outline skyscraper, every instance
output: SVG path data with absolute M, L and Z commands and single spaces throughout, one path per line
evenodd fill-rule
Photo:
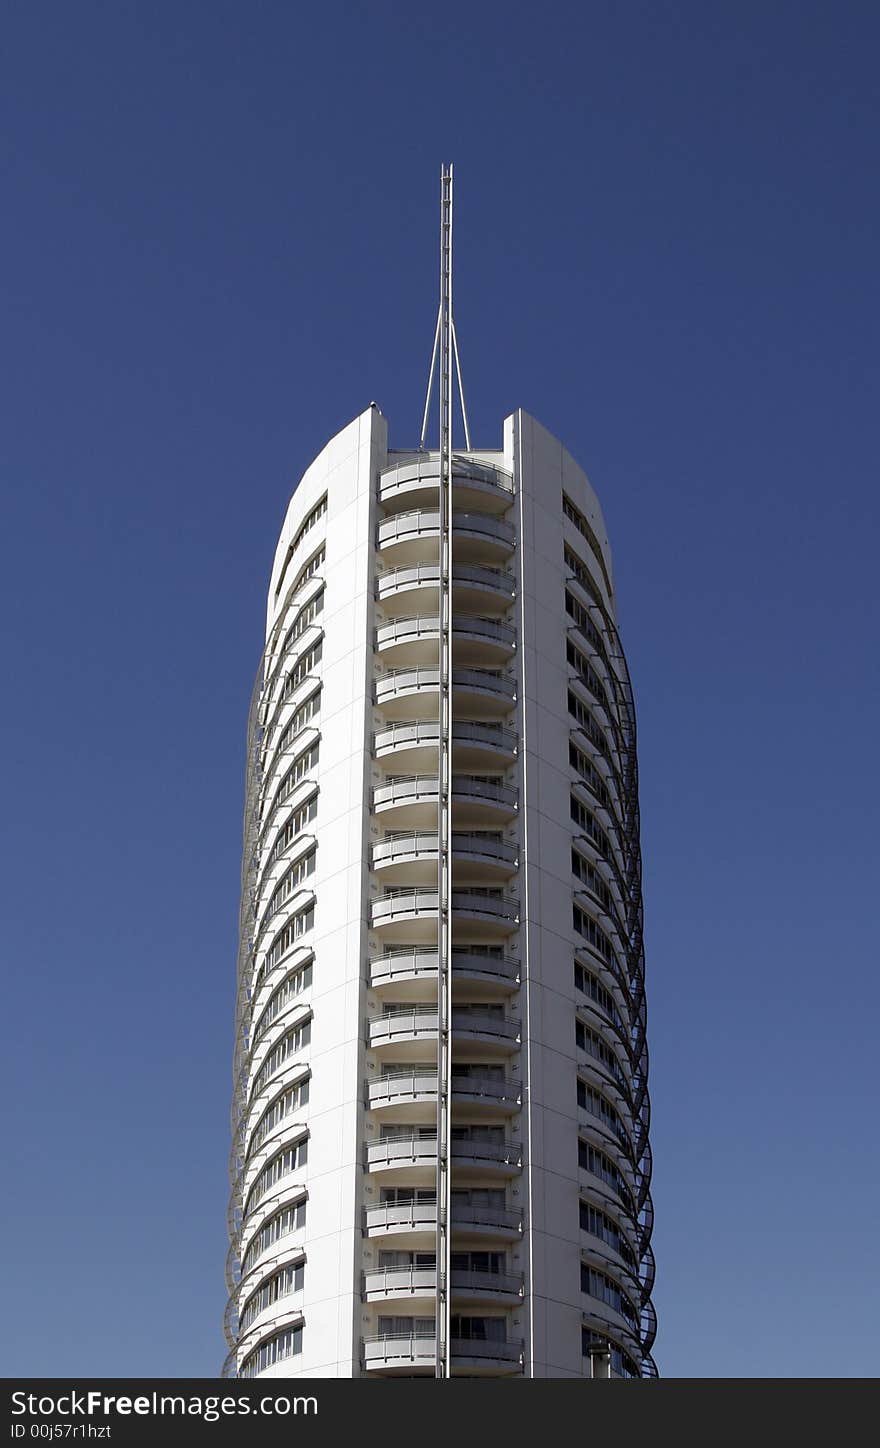
M 451 171 L 442 178 L 440 310 L 435 348 L 440 397 L 440 447 L 389 451 L 386 420 L 373 404 L 327 444 L 296 486 L 279 539 L 269 588 L 266 643 L 250 713 L 234 1083 L 226 1374 L 233 1376 L 655 1376 L 652 1223 L 636 738 L 633 697 L 617 627 L 609 545 L 596 493 L 562 445 L 522 410 L 504 419 L 502 447 L 452 450 L 452 392 L 457 351 L 451 303 Z

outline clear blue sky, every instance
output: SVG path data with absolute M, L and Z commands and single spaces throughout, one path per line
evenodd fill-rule
M 215 1375 L 220 1365 L 231 1038 L 244 732 L 274 541 L 292 485 L 329 436 L 376 398 L 399 448 L 416 441 L 435 313 L 437 175 L 443 159 L 456 164 L 456 314 L 475 442 L 499 446 L 503 415 L 521 404 L 561 438 L 589 472 L 606 511 L 639 710 L 654 1124 L 659 1369 L 671 1376 L 874 1375 L 877 1309 L 878 715 L 878 8 L 867 0 L 485 3 L 76 3 L 6 0 L 2 60 L 2 485 L 4 1069 L 2 1371 L 9 1375 Z

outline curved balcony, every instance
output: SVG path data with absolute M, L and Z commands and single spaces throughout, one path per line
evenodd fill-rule
M 363 1278 L 363 1298 L 367 1303 L 392 1304 L 399 1310 L 405 1309 L 419 1316 L 433 1316 L 436 1298 L 436 1266 L 402 1266 L 398 1267 L 383 1267 L 365 1271 Z
M 437 562 L 439 547 L 439 513 L 435 510 L 419 509 L 396 514 L 378 523 L 377 546 L 385 565 L 397 566 Z M 499 518 L 477 513 L 455 512 L 453 516 L 453 550 L 456 561 L 463 564 L 496 565 L 505 562 L 513 553 L 515 546 L 515 529 L 511 524 Z
M 388 836 L 372 846 L 372 867 L 384 884 L 430 884 L 436 882 L 438 865 L 438 838 L 436 833 L 411 831 Z M 506 882 L 516 873 L 518 853 L 516 844 L 477 833 L 454 833 L 451 838 L 454 882 L 458 885 Z
M 430 667 L 414 667 L 392 671 L 378 677 L 375 684 L 375 702 L 389 720 L 437 719 L 438 711 L 439 671 Z M 478 722 L 500 719 L 512 711 L 516 702 L 516 682 L 510 675 L 487 670 L 453 668 L 452 679 L 453 704 L 457 713 Z
M 388 761 L 395 774 L 424 774 L 437 765 L 439 742 L 439 723 L 435 720 L 393 723 L 376 731 L 374 738 L 375 759 Z M 516 733 L 500 724 L 454 721 L 452 739 L 453 769 L 494 772 L 509 767 L 516 759 L 518 742 Z
M 397 1137 L 387 1140 L 368 1140 L 365 1147 L 364 1160 L 365 1170 L 372 1174 L 381 1174 L 383 1181 L 404 1183 L 414 1187 L 424 1187 L 435 1184 L 436 1176 L 436 1163 L 437 1145 L 436 1132 L 428 1134 L 421 1132 L 407 1137 Z
M 435 1356 L 435 1337 L 395 1335 L 367 1336 L 363 1338 L 363 1367 L 367 1373 L 385 1376 L 428 1376 L 434 1374 Z M 466 1339 L 452 1339 L 450 1343 L 453 1375 L 494 1377 L 522 1373 L 525 1345 L 521 1342 L 488 1342 Z
M 437 937 L 438 894 L 436 888 L 424 887 L 401 887 L 387 890 L 384 896 L 373 899 L 370 903 L 370 927 L 385 943 L 436 943 Z
M 379 501 L 389 514 L 408 508 L 437 506 L 439 485 L 439 456 L 429 454 L 416 456 L 390 465 L 380 473 L 378 492 Z M 502 513 L 512 506 L 514 498 L 512 475 L 503 468 L 469 459 L 454 456 L 452 462 L 452 489 L 454 506 L 489 513 Z
M 510 881 L 518 867 L 518 848 L 515 843 L 505 840 L 494 839 L 478 832 L 454 832 L 451 838 L 453 861 L 453 889 L 460 885 Z
M 451 1294 L 456 1305 L 462 1307 L 503 1305 L 508 1306 L 517 1306 L 524 1294 L 524 1279 L 522 1274 L 498 1273 L 487 1271 L 459 1271 L 453 1270 L 450 1275 Z
M 500 668 L 508 663 L 516 651 L 516 633 L 514 627 L 495 619 L 478 616 L 456 615 L 453 619 L 453 651 L 456 662 L 464 667 Z M 435 616 L 405 616 L 380 624 L 376 631 L 376 650 L 383 662 L 396 667 L 411 665 L 437 665 L 439 653 L 440 620 Z
M 390 1112 L 396 1122 L 413 1122 L 419 1124 L 430 1124 L 436 1120 L 437 1085 L 436 1065 L 426 1060 L 423 1071 L 415 1072 L 410 1068 L 393 1068 L 389 1074 L 366 1082 L 366 1105 L 369 1110 L 382 1115 Z
M 430 1003 L 412 1003 L 408 1005 L 388 1007 L 382 1015 L 370 1019 L 367 1024 L 367 1046 L 383 1059 L 412 1059 L 414 1045 L 428 1044 L 432 1055 L 436 1049 L 438 1022 L 436 1007 Z M 452 1016 L 453 1050 L 456 1058 L 466 1059 L 477 1052 L 477 1059 L 508 1056 L 518 1051 L 521 1039 L 520 1023 L 517 1017 L 478 1011 L 454 1010 Z
M 521 1042 L 521 1024 L 517 1017 L 486 1012 L 482 1013 L 477 1009 L 465 1011 L 453 1007 L 452 1016 L 453 1050 L 455 1058 L 464 1060 L 475 1056 L 479 1059 L 510 1056 L 518 1050 Z
M 365 1300 L 370 1303 L 394 1302 L 419 1315 L 433 1315 L 436 1289 L 436 1267 L 399 1266 L 378 1268 L 364 1272 L 363 1291 Z M 453 1271 L 450 1275 L 451 1297 L 459 1306 L 516 1306 L 523 1296 L 524 1275 L 485 1271 Z
M 521 1107 L 521 1083 L 515 1078 L 500 1080 L 493 1077 L 476 1075 L 468 1076 L 457 1075 L 453 1072 L 451 1079 L 452 1096 L 455 1104 L 467 1112 L 468 1116 L 483 1121 L 500 1122 L 518 1113 Z
M 393 996 L 397 1000 L 437 1000 L 437 947 L 401 946 L 390 948 L 369 961 L 369 979 L 371 988 L 381 997 Z M 453 949 L 453 1000 L 505 998 L 518 989 L 520 980 L 519 961 L 514 957 L 503 953 L 493 954 L 479 950 Z
M 496 830 L 516 817 L 518 806 L 518 790 L 514 787 L 478 775 L 453 774 L 451 784 L 452 824 L 457 832 L 483 828 Z M 391 776 L 373 789 L 372 807 L 375 814 L 383 817 L 386 828 L 405 830 L 436 825 L 438 804 L 438 780 L 436 775 Z
M 374 1205 L 365 1208 L 363 1218 L 365 1235 L 370 1238 L 378 1238 L 390 1247 L 398 1245 L 407 1250 L 431 1250 L 436 1245 L 437 1212 L 436 1198 L 428 1201 Z
M 414 1046 L 426 1045 L 433 1055 L 436 1051 L 438 1028 L 438 1018 L 436 1008 L 427 1003 L 414 1003 L 408 1007 L 392 1007 L 384 1014 L 369 1020 L 367 1028 L 367 1044 L 369 1049 L 376 1052 L 381 1059 L 412 1059 Z
M 454 1178 L 457 1183 L 482 1181 L 488 1178 L 511 1179 L 522 1172 L 522 1148 L 514 1142 L 497 1143 L 474 1140 L 454 1139 L 451 1144 L 451 1157 L 454 1169 Z
M 439 897 L 436 889 L 415 886 L 388 889 L 384 895 L 371 901 L 370 927 L 383 941 L 412 944 L 436 942 Z M 466 939 L 472 943 L 505 938 L 517 930 L 519 923 L 519 903 L 515 896 L 502 893 L 483 893 L 481 887 L 453 889 L 451 897 L 454 936 L 462 943 Z
M 367 1373 L 385 1376 L 434 1376 L 436 1345 L 434 1336 L 419 1336 L 400 1334 L 365 1336 L 363 1340 L 363 1368 Z
M 398 1238 L 407 1250 L 430 1250 L 436 1242 L 436 1198 L 419 1202 L 387 1203 L 367 1207 L 364 1211 L 364 1231 L 369 1238 Z M 521 1210 L 502 1207 L 474 1206 L 453 1200 L 452 1217 L 452 1234 L 454 1242 L 461 1247 L 472 1245 L 478 1249 L 491 1242 L 500 1246 L 519 1240 L 522 1234 L 523 1222 Z
M 365 1169 L 372 1174 L 379 1174 L 387 1182 L 401 1181 L 411 1186 L 426 1186 L 434 1183 L 436 1171 L 436 1134 L 421 1134 L 368 1142 L 365 1149 Z M 450 1146 L 456 1182 L 475 1182 L 487 1179 L 507 1180 L 519 1175 L 522 1169 L 522 1153 L 519 1145 L 512 1142 L 488 1142 L 477 1140 L 463 1140 L 454 1138 Z
M 439 563 L 433 562 L 390 569 L 377 577 L 376 597 L 387 617 L 414 613 L 439 613 Z M 513 574 L 499 568 L 465 564 L 453 567 L 452 582 L 453 613 L 476 614 L 505 614 L 515 601 L 516 583 Z

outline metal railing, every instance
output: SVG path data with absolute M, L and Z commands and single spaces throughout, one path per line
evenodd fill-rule
M 375 679 L 376 702 L 399 693 L 424 689 L 436 689 L 439 685 L 439 671 L 434 667 L 414 667 L 393 669 Z M 473 689 L 501 695 L 512 700 L 516 698 L 516 683 L 513 677 L 495 670 L 494 669 L 453 669 L 452 676 L 453 690 Z
M 374 806 L 416 798 L 437 796 L 438 780 L 436 775 L 402 775 L 390 777 L 381 785 L 374 786 L 373 801 Z M 481 777 L 463 774 L 453 774 L 451 783 L 453 796 L 478 798 L 515 807 L 519 804 L 517 787 L 486 780 Z
M 417 747 L 421 745 L 437 747 L 439 728 L 436 721 L 398 721 L 375 731 L 373 743 L 377 754 L 384 750 L 405 746 Z M 517 752 L 518 738 L 516 732 L 500 724 L 457 721 L 453 724 L 452 745 L 468 742 L 486 745 L 513 754 Z
M 434 638 L 439 636 L 440 626 L 438 618 L 429 616 L 413 616 L 390 620 L 378 626 L 376 632 L 376 646 L 380 649 L 389 645 L 423 637 Z M 460 615 L 452 617 L 452 626 L 454 634 L 472 634 L 507 645 L 514 650 L 516 646 L 516 631 L 510 625 L 477 615 Z
M 415 831 L 395 832 L 374 843 L 372 849 L 372 861 L 374 868 L 380 864 L 390 864 L 402 859 L 409 859 L 420 856 L 435 856 L 438 849 L 438 838 L 436 833 Z M 474 855 L 514 865 L 518 857 L 518 847 L 512 842 L 495 840 L 476 832 L 455 832 L 451 837 L 453 853 Z
M 419 457 L 393 464 L 380 472 L 379 479 L 380 492 L 384 484 L 414 482 L 439 483 L 440 459 L 436 456 Z M 452 463 L 452 486 L 470 481 L 487 483 L 510 493 L 514 491 L 513 475 L 503 468 L 453 456 Z
M 369 962 L 371 982 L 375 985 L 385 980 L 391 982 L 397 977 L 409 977 L 420 974 L 435 975 L 437 968 L 437 951 L 428 946 L 395 946 L 388 948 Z M 475 949 L 452 949 L 453 974 L 478 975 L 514 983 L 519 980 L 520 963 L 516 957 L 504 954 L 497 956 L 481 953 Z
M 377 532 L 377 540 L 379 548 L 395 542 L 417 537 L 424 534 L 431 535 L 439 533 L 440 517 L 437 510 L 423 509 L 413 509 L 380 521 Z M 501 543 L 512 550 L 515 545 L 515 530 L 512 524 L 490 515 L 460 512 L 454 512 L 453 517 L 453 532 L 475 533 Z
M 376 586 L 376 597 L 380 599 L 393 593 L 413 588 L 439 585 L 439 566 L 435 563 L 418 563 L 389 569 L 378 576 Z M 516 587 L 515 577 L 507 570 L 486 565 L 459 565 L 453 567 L 452 581 L 453 587 L 469 584 L 502 592 L 513 600 Z

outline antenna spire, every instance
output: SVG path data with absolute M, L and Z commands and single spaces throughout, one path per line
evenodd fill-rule
M 438 354 L 440 358 L 440 381 L 439 385 L 441 404 L 440 431 L 440 448 L 444 446 L 444 428 L 448 425 L 448 447 L 452 447 L 453 370 L 456 376 L 467 451 L 472 449 L 464 395 L 462 374 L 452 306 L 453 165 L 441 166 L 440 246 L 440 298 L 420 438 L 420 450 L 424 450 Z

